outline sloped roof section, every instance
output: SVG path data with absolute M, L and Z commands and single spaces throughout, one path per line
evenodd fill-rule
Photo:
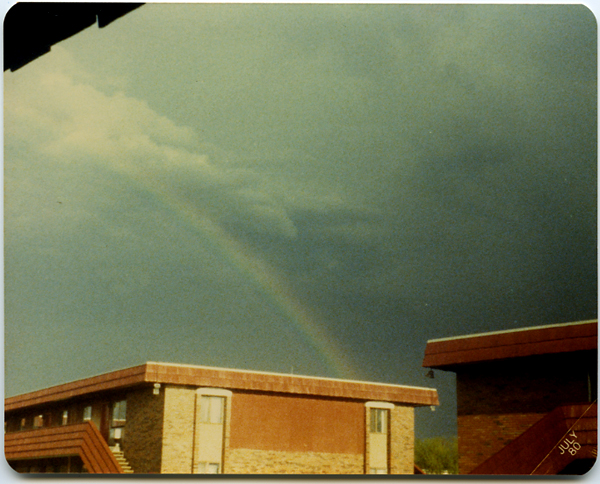
M 256 391 L 344 398 L 363 400 L 379 400 L 414 406 L 427 406 L 440 404 L 436 389 L 409 386 L 295 375 L 178 364 L 149 362 L 142 365 L 112 372 L 4 399 L 6 412 L 50 403 L 99 392 L 109 391 L 143 385 L 151 385 L 155 383 L 224 388 L 234 390 L 252 390 Z
M 423 367 L 449 369 L 458 365 L 520 357 L 591 350 L 597 350 L 598 344 L 598 320 L 533 327 L 514 330 L 485 333 L 429 340 L 426 347 Z
M 89 473 L 105 473 L 120 474 L 124 472 L 93 422 L 89 421 L 78 424 L 16 432 L 5 434 L 5 456 L 8 461 L 54 457 L 80 456 Z
M 54 402 L 61 401 L 80 396 L 105 391 L 129 387 L 146 382 L 146 364 L 134 367 L 116 371 L 51 387 L 44 389 L 8 398 L 5 399 L 5 412 Z
M 142 5 L 144 3 L 85 3 L 81 2 L 73 3 L 33 2 L 17 2 L 7 13 L 4 20 L 4 71 L 8 70 L 15 71 L 44 54 L 50 52 L 53 45 L 97 23 L 100 28 L 104 27 L 119 18 Z

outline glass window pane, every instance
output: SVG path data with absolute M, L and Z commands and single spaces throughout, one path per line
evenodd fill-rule
M 123 401 L 118 401 L 113 403 L 112 417 L 112 427 L 120 427 L 125 425 L 126 417 L 126 400 L 121 400 Z
M 209 421 L 210 399 L 210 398 L 206 396 L 202 396 L 201 399 L 200 417 L 200 421 L 203 423 L 208 423 Z
M 220 397 L 211 397 L 210 416 L 210 423 L 218 424 L 222 423 L 223 403 L 224 398 Z
M 223 422 L 224 399 L 223 397 L 203 396 L 201 397 L 200 420 L 203 423 L 210 423 L 219 424 Z
M 370 414 L 370 433 L 387 433 L 388 411 L 387 409 L 371 409 Z

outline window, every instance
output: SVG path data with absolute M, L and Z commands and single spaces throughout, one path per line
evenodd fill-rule
M 216 396 L 202 396 L 201 400 L 200 419 L 201 423 L 222 424 L 223 422 L 224 404 L 225 398 Z
M 86 406 L 83 411 L 83 420 L 86 421 L 91 420 L 92 418 L 92 407 L 90 406 Z
M 198 471 L 199 473 L 208 474 L 219 474 L 220 472 L 220 465 L 219 463 L 215 463 L 201 462 L 198 467 Z
M 44 423 L 44 416 L 42 415 L 38 415 L 34 417 L 33 422 L 33 427 L 35 428 L 39 428 L 43 427 Z
M 388 416 L 389 410 L 385 409 L 377 408 L 370 408 L 370 433 L 387 433 Z
M 118 401 L 113 403 L 112 414 L 112 427 L 122 427 L 125 425 L 126 417 L 126 400 L 121 400 L 123 401 Z
M 62 413 L 61 418 L 61 425 L 67 425 L 68 423 L 68 410 L 64 410 Z

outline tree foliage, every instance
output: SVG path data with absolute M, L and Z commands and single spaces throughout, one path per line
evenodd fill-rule
M 436 437 L 425 439 L 415 439 L 415 464 L 421 468 L 426 474 L 458 474 L 458 445 L 456 437 Z

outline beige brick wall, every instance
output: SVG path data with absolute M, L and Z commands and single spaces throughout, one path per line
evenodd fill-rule
M 195 407 L 196 388 L 186 387 L 168 385 L 163 387 L 164 398 L 163 441 L 161 473 L 170 474 L 190 474 L 192 471 Z
M 144 388 L 127 393 L 127 415 L 123 448 L 125 456 L 135 473 L 161 473 L 161 446 L 163 427 L 163 416 L 164 394 L 154 395 L 152 388 Z
M 247 449 L 230 449 L 225 473 L 230 474 L 362 474 L 364 467 L 363 456 L 359 454 L 343 454 L 308 452 L 296 452 L 274 451 Z
M 136 473 L 190 474 L 193 469 L 196 403 L 196 388 L 164 384 L 159 395 L 153 395 L 151 388 L 130 393 L 127 398 L 128 402 L 125 455 Z M 229 428 L 225 433 L 225 450 L 223 470 L 227 474 L 363 474 L 365 470 L 365 460 L 368 456 L 368 444 L 366 453 L 341 453 L 263 450 L 243 448 L 231 448 L 227 445 L 229 440 Z M 414 474 L 414 411 L 412 407 L 395 406 L 390 412 L 389 469 L 391 474 Z M 232 410 L 228 404 L 228 413 Z
M 414 408 L 406 406 L 396 406 L 391 410 L 390 421 L 390 474 L 414 474 Z

